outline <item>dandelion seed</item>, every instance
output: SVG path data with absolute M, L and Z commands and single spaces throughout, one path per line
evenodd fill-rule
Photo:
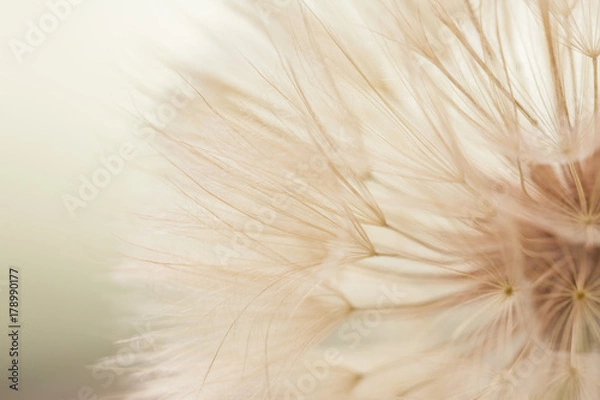
M 600 398 L 600 129 L 599 108 L 600 2 L 596 0 L 331 1 L 320 2 L 289 1 L 264 26 L 252 6 L 231 5 L 261 32 L 251 50 L 238 42 L 229 43 L 236 74 L 190 72 L 198 83 L 198 101 L 180 117 L 187 123 L 164 130 L 158 146 L 173 167 L 170 202 L 195 203 L 201 212 L 188 213 L 162 204 L 156 223 L 185 249 L 175 253 L 168 240 L 152 240 L 131 263 L 132 279 L 157 274 L 169 287 L 154 315 L 153 348 L 140 356 L 130 376 L 153 376 L 124 397 L 131 399 L 413 399 L 525 399 L 592 400 Z

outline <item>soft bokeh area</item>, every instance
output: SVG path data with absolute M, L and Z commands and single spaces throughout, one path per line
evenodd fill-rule
M 149 145 L 131 158 L 134 123 L 127 109 L 150 115 L 156 112 L 147 101 L 138 101 L 131 82 L 147 79 L 152 84 L 168 79 L 168 73 L 159 62 L 149 62 L 140 55 L 161 52 L 151 44 L 156 37 L 176 52 L 196 42 L 198 33 L 180 22 L 183 2 L 128 0 L 77 1 L 73 0 L 28 0 L 9 2 L 4 0 L 0 20 L 0 77 L 2 92 L 0 108 L 0 309 L 2 332 L 8 332 L 8 275 L 10 266 L 17 267 L 20 275 L 19 316 L 21 324 L 19 350 L 20 379 L 18 392 L 9 389 L 8 370 L 10 364 L 8 335 L 3 333 L 0 342 L 0 398 L 87 400 L 115 387 L 115 372 L 89 369 L 99 358 L 113 353 L 112 341 L 133 329 L 122 323 L 127 305 L 119 301 L 126 290 L 112 282 L 108 272 L 120 261 L 119 233 L 129 225 L 130 211 L 144 200 L 152 179 L 141 161 L 152 157 Z

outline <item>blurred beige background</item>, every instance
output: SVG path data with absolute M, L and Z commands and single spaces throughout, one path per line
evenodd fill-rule
M 111 343 L 128 328 L 119 327 L 123 305 L 114 301 L 114 296 L 126 290 L 111 282 L 108 273 L 118 262 L 119 250 L 118 232 L 128 222 L 127 211 L 143 200 L 150 180 L 136 162 L 126 163 L 121 173 L 111 176 L 110 181 L 85 208 L 76 208 L 74 218 L 65 207 L 64 195 L 76 195 L 81 185 L 80 174 L 88 178 L 101 166 L 101 158 L 117 154 L 120 145 L 131 137 L 134 122 L 126 116 L 121 106 L 131 101 L 131 83 L 122 72 L 129 72 L 138 78 L 147 72 L 160 79 L 160 64 L 136 70 L 131 61 L 148 50 L 147 38 L 158 37 L 178 51 L 194 42 L 194 34 L 177 21 L 181 5 L 176 2 L 145 0 L 80 0 L 78 5 L 75 0 L 22 0 L 18 2 L 3 0 L 0 20 L 0 240 L 0 372 L 0 398 L 88 400 L 113 386 L 111 374 L 94 372 L 88 366 L 114 351 Z M 18 393 L 8 390 L 8 311 L 6 283 L 11 264 L 21 270 L 20 314 L 21 322 L 20 389 Z M 30 21 L 39 28 L 43 24 L 50 32 L 42 39 L 31 32 Z M 59 4 L 54 13 L 64 18 L 53 21 L 50 4 Z

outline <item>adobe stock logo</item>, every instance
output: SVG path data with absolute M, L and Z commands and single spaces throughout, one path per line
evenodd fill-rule
M 141 121 L 133 133 L 134 137 L 121 143 L 117 147 L 113 153 L 99 158 L 99 165 L 90 174 L 79 174 L 79 189 L 72 193 L 64 193 L 61 198 L 66 209 L 72 218 L 76 218 L 76 210 L 85 207 L 99 196 L 100 192 L 125 170 L 127 163 L 135 159 L 143 145 L 151 145 L 157 134 L 173 121 L 182 110 L 192 104 L 198 94 L 194 88 L 196 87 L 190 79 L 184 79 L 175 86 L 172 90 L 169 97 L 155 107 L 154 111 L 144 112 Z
M 39 16 L 35 22 L 30 20 L 26 22 L 26 28 L 23 36 L 23 40 L 13 38 L 8 41 L 8 45 L 13 55 L 18 63 L 22 64 L 25 56 L 31 54 L 45 42 L 48 36 L 57 30 L 61 23 L 68 19 L 72 12 L 74 7 L 84 2 L 86 0 L 51 0 L 46 3 L 47 9 Z

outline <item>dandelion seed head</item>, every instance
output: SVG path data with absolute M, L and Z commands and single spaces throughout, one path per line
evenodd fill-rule
M 200 98 L 179 119 L 194 123 L 173 126 L 160 133 L 159 147 L 173 170 L 158 226 L 171 232 L 170 242 L 153 239 L 129 267 L 145 276 L 154 270 L 174 286 L 154 318 L 157 349 L 144 353 L 135 367 L 160 377 L 147 381 L 128 398 L 256 399 L 524 399 L 593 400 L 600 396 L 600 177 L 599 104 L 600 2 L 596 0 L 331 1 L 320 2 L 288 1 L 278 9 L 270 8 L 268 22 L 258 16 L 253 4 L 226 3 L 254 25 L 253 43 L 245 50 L 238 38 L 223 41 L 231 50 L 231 69 L 201 73 L 190 66 Z M 200 209 L 201 213 L 175 211 L 182 197 Z M 174 252 L 172 241 L 186 245 Z

